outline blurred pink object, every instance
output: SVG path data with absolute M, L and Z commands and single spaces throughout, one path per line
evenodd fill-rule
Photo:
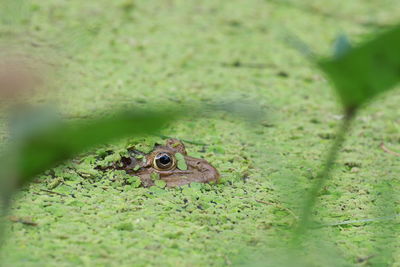
M 36 93 L 38 89 L 42 87 L 44 82 L 40 72 L 40 64 L 35 63 L 34 60 L 27 57 L 21 56 L 4 56 L 0 58 L 0 100 L 7 100 L 16 99 L 22 97 L 31 96 Z

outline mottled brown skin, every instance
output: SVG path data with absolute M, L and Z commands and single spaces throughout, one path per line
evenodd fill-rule
M 136 154 L 141 154 L 145 160 L 138 160 L 137 157 L 131 157 L 127 162 L 128 163 L 124 168 L 127 172 L 140 178 L 144 187 L 149 187 L 154 185 L 154 174 L 158 174 L 160 179 L 166 182 L 167 187 L 175 187 L 185 185 L 194 182 L 202 183 L 217 182 L 220 176 L 217 170 L 209 163 L 205 160 L 188 156 L 184 144 L 176 139 L 168 139 L 165 145 L 156 145 L 153 151 L 148 154 L 144 154 L 136 150 Z M 168 153 L 173 157 L 178 153 L 182 154 L 187 166 L 187 170 L 180 170 L 175 163 L 169 170 L 162 170 L 155 166 L 154 159 L 158 154 L 163 152 Z M 135 171 L 135 166 L 139 166 L 139 169 Z

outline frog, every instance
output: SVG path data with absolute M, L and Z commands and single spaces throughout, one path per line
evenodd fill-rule
M 216 183 L 220 180 L 220 175 L 216 168 L 210 164 L 207 160 L 189 156 L 183 142 L 174 138 L 170 138 L 166 140 L 165 145 L 155 144 L 152 151 L 146 154 L 133 148 L 128 149 L 129 153 L 129 157 L 122 157 L 118 165 L 119 169 L 123 169 L 130 175 L 139 177 L 143 187 L 150 187 L 154 185 L 156 180 L 161 180 L 165 182 L 167 187 L 178 187 L 189 184 L 194 182 L 199 183 Z

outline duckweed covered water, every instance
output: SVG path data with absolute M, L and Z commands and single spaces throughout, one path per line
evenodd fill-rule
M 35 222 L 37 226 L 14 222 L 7 226 L 9 235 L 1 254 L 5 266 L 53 266 L 97 265 L 140 266 L 152 265 L 183 266 L 226 266 L 266 260 L 259 255 L 276 256 L 280 247 L 285 247 L 290 237 L 290 230 L 297 220 L 301 203 L 320 166 L 324 153 L 331 143 L 341 112 L 329 85 L 318 70 L 283 40 L 288 30 L 298 35 L 318 53 L 327 54 L 337 34 L 346 31 L 357 43 L 367 33 L 380 30 L 380 26 L 398 21 L 400 5 L 395 1 L 320 2 L 316 1 L 285 2 L 253 0 L 245 1 L 211 1 L 94 1 L 34 1 L 28 3 L 33 15 L 27 28 L 35 35 L 48 38 L 55 48 L 49 58 L 61 64 L 62 76 L 57 88 L 46 97 L 57 103 L 62 114 L 70 119 L 80 119 L 102 110 L 106 113 L 116 107 L 126 106 L 153 107 L 162 102 L 179 105 L 193 100 L 208 103 L 238 99 L 261 106 L 266 115 L 256 125 L 218 113 L 215 119 L 205 118 L 187 119 L 171 125 L 160 134 L 193 141 L 186 144 L 189 155 L 206 158 L 221 172 L 222 180 L 219 185 L 197 184 L 167 190 L 162 182 L 151 188 L 140 188 L 138 179 L 119 171 L 104 173 L 94 167 L 117 160 L 132 145 L 145 152 L 150 151 L 154 143 L 163 143 L 162 138 L 151 136 L 104 145 L 45 173 L 15 198 L 11 215 Z M 362 111 L 343 149 L 332 179 L 325 187 L 319 198 L 316 214 L 319 224 L 378 217 L 382 214 L 380 202 L 388 186 L 393 190 L 398 189 L 399 158 L 382 150 L 381 142 L 394 151 L 400 151 L 399 94 L 396 90 Z M 377 252 L 374 247 L 383 240 L 380 231 L 383 222 L 375 222 L 326 227 L 312 232 L 319 239 L 310 246 L 311 261 L 316 265 L 332 264 L 332 259 L 340 255 L 344 260 L 335 263 L 342 265 L 373 264 Z M 390 238 L 396 237 L 397 224 L 391 224 Z M 399 260 L 398 245 L 395 245 L 393 261 Z M 319 245 L 324 248 L 320 254 L 314 253 Z

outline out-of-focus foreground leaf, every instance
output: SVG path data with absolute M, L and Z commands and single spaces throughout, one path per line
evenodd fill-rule
M 111 141 L 115 139 L 131 136 L 143 135 L 153 133 L 163 127 L 167 123 L 176 118 L 177 113 L 163 111 L 161 112 L 154 112 L 128 110 L 120 113 L 110 118 L 100 118 L 85 124 L 77 123 L 48 129 L 40 134 L 31 136 L 21 147 L 21 157 L 18 163 L 21 178 L 25 180 L 47 169 L 53 164 L 65 159 L 73 156 L 91 147 Z
M 94 119 L 89 122 L 75 122 L 65 123 L 61 121 L 56 122 L 53 120 L 47 125 L 40 124 L 40 127 L 35 128 L 13 140 L 3 151 L 0 182 L 2 182 L 2 190 L 8 190 L 4 192 L 6 199 L 11 194 L 9 186 L 22 185 L 28 182 L 36 175 L 54 166 L 62 161 L 72 157 L 92 147 L 123 137 L 144 135 L 154 133 L 171 121 L 177 118 L 181 113 L 176 110 L 167 109 L 169 110 L 152 111 L 136 110 L 126 110 L 106 118 L 98 118 Z M 17 179 L 17 182 L 10 180 Z M 6 177 L 10 175 L 15 177 Z
M 400 25 L 384 33 L 379 35 L 367 42 L 338 56 L 331 59 L 324 59 L 317 63 L 334 84 L 337 92 L 346 110 L 353 110 L 378 94 L 388 90 L 396 84 L 400 79 Z

